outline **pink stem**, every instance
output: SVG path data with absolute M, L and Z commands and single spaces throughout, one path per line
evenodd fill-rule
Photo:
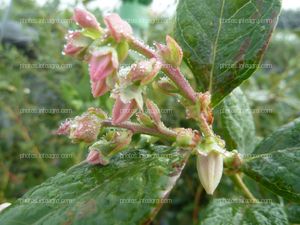
M 104 120 L 103 122 L 102 120 L 102 125 L 106 127 L 115 127 L 122 128 L 130 130 L 134 133 L 139 133 L 146 134 L 159 137 L 161 138 L 165 138 L 171 141 L 175 141 L 176 139 L 176 132 L 173 131 L 168 129 L 169 130 L 159 130 L 155 128 L 151 128 L 145 127 L 139 124 L 127 121 L 117 124 L 112 124 L 112 121 L 110 120 Z
M 194 103 L 196 103 L 196 93 L 191 86 L 179 69 L 168 64 L 169 65 L 163 66 L 163 71 L 179 88 L 184 96 L 188 99 Z M 157 54 L 150 47 L 143 43 L 133 37 L 132 38 L 128 40 L 131 47 L 133 49 L 137 51 L 145 56 L 149 58 L 154 58 L 160 61 L 162 61 L 161 60 Z M 165 65 L 164 62 L 160 62 L 164 65 Z

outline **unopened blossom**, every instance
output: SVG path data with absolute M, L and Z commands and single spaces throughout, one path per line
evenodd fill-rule
M 109 86 L 108 77 L 109 76 L 115 73 L 119 65 L 117 54 L 114 49 L 110 48 L 103 48 L 96 51 L 94 51 L 91 56 L 89 60 L 89 71 L 92 90 L 92 93 L 94 97 L 102 96 L 104 94 L 112 88 Z
M 173 82 L 166 78 L 164 78 L 160 79 L 160 80 L 156 82 L 154 87 L 160 89 L 158 90 L 168 95 L 172 95 L 176 93 L 179 93 L 178 87 L 175 86 Z
M 142 124 L 147 127 L 152 128 L 156 126 L 152 119 L 151 118 L 151 117 L 146 114 L 142 112 L 138 112 L 136 115 L 137 119 L 138 120 L 140 124 Z
M 67 43 L 66 44 L 64 47 L 63 52 L 65 55 L 74 56 L 78 56 L 85 51 L 90 44 L 91 43 L 91 39 L 87 37 L 85 37 L 80 31 L 76 31 L 74 32 L 69 32 L 66 36 Z
M 122 101 L 120 97 L 117 97 L 113 108 L 112 115 L 112 123 L 114 124 L 118 124 L 127 120 L 131 118 L 132 115 L 136 112 L 137 108 L 137 104 L 135 100 L 133 99 L 132 99 L 127 102 Z
M 146 101 L 146 106 L 149 114 L 151 118 L 157 126 L 158 125 L 161 123 L 161 116 L 160 111 L 156 104 L 152 101 L 148 99 Z
M 223 172 L 223 157 L 221 153 L 213 151 L 208 152 L 210 153 L 204 154 L 198 154 L 197 157 L 197 165 L 198 175 L 201 183 L 205 190 L 208 194 L 212 195 L 220 182 Z
M 112 137 L 111 139 L 112 145 L 115 147 L 112 150 L 112 152 L 118 152 L 126 147 L 131 143 L 131 139 L 133 134 L 132 131 L 128 130 L 126 131 L 118 131 L 114 132 Z
M 158 43 L 156 45 L 158 52 L 161 57 L 165 62 L 170 64 L 175 67 L 176 67 L 180 66 L 182 61 L 183 55 L 182 49 L 174 39 L 168 35 L 166 37 L 166 46 L 162 44 Z
M 110 158 L 116 154 L 130 144 L 132 136 L 133 133 L 131 131 L 127 130 L 128 131 L 111 131 L 106 134 L 106 135 L 89 147 L 90 152 L 87 158 L 87 162 L 91 164 L 96 164 L 107 165 L 109 162 Z
M 94 165 L 101 164 L 99 165 L 104 165 L 108 164 L 108 160 L 105 159 L 101 154 L 101 152 L 92 148 L 91 148 L 88 155 L 86 159 L 89 164 Z
M 55 134 L 60 135 L 69 135 L 70 133 L 70 132 L 72 121 L 68 119 L 68 120 L 65 121 L 61 123 L 60 127 L 55 131 Z
M 83 114 L 83 115 L 75 117 L 75 118 L 72 122 L 70 130 L 70 134 L 69 136 L 74 142 L 78 142 L 82 141 L 88 143 L 92 142 L 96 140 L 100 130 L 101 124 L 101 122 L 99 118 L 94 115 L 87 113 Z
M 78 8 L 77 7 L 74 11 L 74 13 L 73 17 L 74 21 L 78 23 L 82 28 L 89 29 L 97 31 L 101 31 L 100 25 L 99 24 L 95 16 L 91 13 L 84 9 Z
M 133 32 L 131 27 L 129 23 L 128 23 L 124 20 L 122 20 L 118 14 L 113 13 L 104 17 L 104 21 L 110 33 L 114 39 L 118 42 L 119 42 L 123 39 L 129 38 L 132 34 Z
M 60 135 L 64 135 L 68 136 L 71 140 L 75 142 L 79 142 L 83 141 L 84 142 L 89 143 L 96 140 L 100 130 L 101 126 L 101 120 L 97 115 L 90 113 L 84 113 L 83 115 L 75 117 L 74 119 L 69 119 L 62 123 L 56 132 L 56 134 Z
M 173 129 L 175 130 L 177 135 L 176 138 L 176 144 L 181 147 L 193 147 L 199 140 L 200 139 L 199 134 L 196 133 L 196 132 L 189 128 L 176 128 L 178 129 Z
M 208 137 L 198 146 L 197 153 L 197 169 L 200 181 L 207 193 L 212 195 L 220 182 L 223 172 L 223 158 L 225 151 L 224 147 L 224 143 L 219 137 L 215 136 L 216 137 Z
M 141 61 L 136 64 L 134 64 L 130 71 L 128 75 L 128 80 L 129 78 L 132 82 L 139 81 L 140 81 L 141 85 L 144 85 L 149 83 L 153 80 L 160 70 L 162 66 L 160 62 L 153 58 L 149 59 L 151 60 L 147 60 Z

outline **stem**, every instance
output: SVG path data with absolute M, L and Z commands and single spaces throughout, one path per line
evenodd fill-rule
M 236 183 L 240 188 L 243 192 L 244 194 L 247 198 L 252 200 L 256 202 L 257 201 L 258 201 L 253 195 L 247 187 L 243 181 L 240 175 L 239 174 L 235 174 L 233 177 L 233 178 Z
M 167 67 L 163 67 L 162 71 L 178 86 L 184 96 L 185 97 L 194 103 L 196 102 L 196 93 L 191 86 L 179 69 L 180 68 L 169 67 L 171 66 L 165 66 Z
M 145 44 L 141 42 L 133 37 L 132 37 L 128 40 L 131 48 L 149 58 L 154 58 L 162 63 L 163 67 L 162 70 L 178 87 L 181 91 L 184 96 L 185 97 L 194 103 L 196 102 L 196 93 L 179 69 L 179 68 L 172 67 L 170 64 L 166 65 L 160 58 L 156 53 L 155 51 Z
M 136 51 L 148 58 L 154 58 L 162 63 L 163 67 L 162 66 L 162 71 L 175 83 L 184 97 L 189 100 L 194 104 L 198 104 L 197 101 L 197 94 L 186 79 L 184 75 L 183 75 L 178 67 L 172 67 L 170 64 L 166 65 L 155 51 L 148 46 L 142 42 L 138 40 L 133 37 L 131 37 L 128 41 L 131 48 Z M 207 122 L 205 118 L 199 108 L 201 106 L 198 106 L 199 124 L 199 126 L 205 137 L 213 136 L 214 134 L 211 127 Z
M 203 189 L 201 185 L 199 185 L 197 189 L 194 201 L 193 219 L 193 224 L 198 224 L 199 221 L 198 220 L 199 207 L 200 199 Z
M 207 122 L 203 114 L 203 113 L 200 112 L 199 115 L 199 126 L 205 137 L 210 137 L 214 136 L 214 133 L 211 127 Z
M 104 120 L 103 122 L 102 120 L 102 126 L 109 127 L 115 127 L 122 128 L 130 130 L 134 133 L 139 133 L 146 134 L 158 137 L 172 141 L 176 141 L 176 132 L 173 131 L 168 129 L 159 130 L 156 128 L 151 128 L 145 127 L 139 124 L 131 122 L 128 121 L 117 124 L 112 124 L 112 121 L 108 120 Z

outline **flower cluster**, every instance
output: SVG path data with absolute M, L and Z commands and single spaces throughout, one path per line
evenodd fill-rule
M 89 153 L 87 157 L 87 162 L 93 165 L 98 164 L 105 165 L 109 163 L 110 158 L 130 144 L 133 133 L 139 133 L 151 135 L 171 141 L 173 145 L 193 151 L 198 155 L 198 171 L 200 180 L 207 192 L 212 195 L 220 180 L 223 170 L 223 162 L 224 146 L 214 134 L 212 130 L 213 115 L 211 110 L 209 93 L 196 93 L 180 71 L 180 67 L 183 57 L 183 51 L 176 41 L 170 36 L 166 36 L 166 44 L 156 43 L 156 49 L 152 49 L 133 37 L 133 31 L 130 25 L 116 14 L 111 14 L 104 17 L 105 27 L 101 27 L 95 16 L 84 9 L 76 8 L 73 18 L 81 29 L 69 32 L 66 36 L 67 42 L 62 53 L 84 61 L 88 63 L 92 96 L 96 98 L 110 92 L 110 97 L 114 99 L 111 118 L 100 109 L 92 108 L 82 115 L 65 121 L 56 132 L 67 136 L 74 142 L 94 143 L 89 147 Z M 189 128 L 167 128 L 161 118 L 160 109 L 153 101 L 149 99 L 146 93 L 149 84 L 167 94 L 179 96 L 186 109 L 188 118 L 194 119 L 199 123 L 200 131 L 193 130 Z M 128 66 L 122 66 L 124 62 L 129 62 L 128 57 L 129 49 L 137 51 L 146 57 Z M 129 121 L 134 114 L 138 123 Z M 104 127 L 114 127 L 114 130 L 108 130 Z M 157 78 L 160 73 L 164 77 Z M 98 139 L 99 133 L 101 137 Z

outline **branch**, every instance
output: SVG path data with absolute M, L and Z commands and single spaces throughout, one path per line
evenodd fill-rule
M 138 40 L 133 37 L 131 37 L 128 41 L 130 46 L 132 49 L 149 58 L 154 58 L 159 61 L 164 65 L 162 70 L 178 87 L 181 91 L 184 96 L 185 97 L 194 103 L 196 102 L 196 93 L 179 69 L 179 68 L 172 67 L 171 65 L 166 65 L 160 58 L 156 53 L 155 51 L 145 44 Z
M 251 200 L 256 201 L 254 202 L 258 201 L 253 195 L 247 187 L 243 181 L 240 175 L 239 174 L 235 174 L 233 177 L 233 179 L 235 182 L 240 188 L 243 192 L 246 197 Z
M 173 131 L 169 129 L 158 130 L 157 128 L 153 128 L 145 127 L 139 124 L 128 121 L 117 124 L 112 124 L 112 121 L 110 120 L 106 120 L 102 121 L 102 126 L 109 127 L 115 127 L 122 128 L 130 130 L 134 133 L 137 133 L 146 134 L 158 137 L 172 141 L 176 141 L 176 132 Z

